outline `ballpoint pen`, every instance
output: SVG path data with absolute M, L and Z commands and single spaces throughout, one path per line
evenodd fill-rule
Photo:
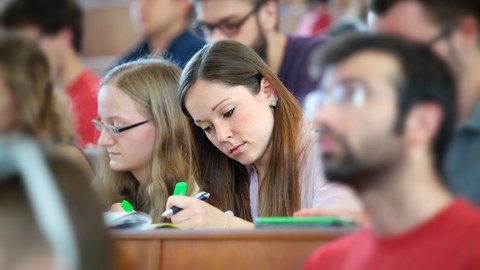
M 171 207 L 173 208 L 168 209 L 164 212 L 163 212 L 161 216 L 164 217 L 168 217 L 177 213 L 183 209 L 175 206 Z M 204 201 L 208 199 L 210 195 L 210 194 L 206 192 L 199 192 L 195 197 L 200 200 Z

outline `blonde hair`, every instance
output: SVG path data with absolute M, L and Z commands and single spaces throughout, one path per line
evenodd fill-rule
M 148 113 L 156 127 L 156 137 L 152 160 L 150 166 L 150 183 L 144 187 L 140 187 L 138 182 L 130 172 L 121 172 L 112 170 L 109 165 L 109 160 L 106 150 L 102 151 L 99 158 L 100 162 L 95 183 L 107 200 L 108 206 L 121 200 L 126 199 L 133 203 L 136 209 L 149 213 L 155 222 L 162 222 L 161 213 L 165 208 L 166 200 L 173 192 L 175 184 L 180 181 L 186 181 L 189 185 L 189 194 L 196 190 L 196 185 L 190 164 L 192 163 L 191 142 L 191 136 L 188 125 L 188 120 L 182 113 L 176 98 L 179 78 L 181 71 L 177 66 L 165 60 L 144 59 L 124 64 L 115 68 L 104 77 L 102 85 L 114 85 L 126 94 Z
M 8 32 L 0 32 L 0 70 L 7 87 L 12 94 L 17 112 L 17 125 L 20 129 L 22 133 L 29 135 L 43 142 L 60 143 L 72 144 L 75 134 L 69 116 L 65 101 L 60 93 L 54 88 L 54 84 L 48 60 L 36 43 L 19 36 Z

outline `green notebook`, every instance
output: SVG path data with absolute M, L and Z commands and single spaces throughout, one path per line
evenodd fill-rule
M 348 219 L 336 217 L 257 217 L 254 222 L 256 228 L 280 228 L 297 227 L 304 228 L 308 227 L 331 228 L 352 228 L 356 226 L 354 222 Z

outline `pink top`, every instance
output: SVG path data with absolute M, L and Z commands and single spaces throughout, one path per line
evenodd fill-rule
M 339 184 L 327 182 L 325 176 L 324 178 L 322 161 L 321 161 L 319 148 L 316 142 L 316 136 L 313 132 L 309 132 L 307 136 L 304 137 L 304 141 L 308 144 L 304 153 L 300 161 L 300 169 L 301 209 L 317 208 L 344 209 L 354 211 L 360 211 L 361 207 L 360 203 L 350 188 Z M 257 170 L 253 164 L 246 166 L 249 174 L 250 182 L 250 203 L 252 218 L 258 217 L 258 203 L 259 187 Z

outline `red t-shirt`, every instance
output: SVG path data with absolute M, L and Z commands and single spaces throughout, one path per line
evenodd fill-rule
M 77 137 L 76 141 L 76 145 L 83 149 L 89 144 L 97 145 L 98 135 L 91 121 L 97 116 L 97 97 L 100 84 L 100 78 L 95 74 L 89 70 L 85 69 L 71 85 L 66 88 L 66 93 L 70 100 L 70 108 Z
M 304 270 L 322 269 L 349 270 L 371 270 L 380 269 L 397 270 L 424 269 L 439 270 L 443 269 L 454 270 L 480 269 L 480 211 L 464 199 L 456 199 L 453 203 L 429 220 L 417 227 L 401 235 L 381 238 L 374 235 L 371 229 L 365 229 L 331 243 L 312 254 L 305 265 Z

